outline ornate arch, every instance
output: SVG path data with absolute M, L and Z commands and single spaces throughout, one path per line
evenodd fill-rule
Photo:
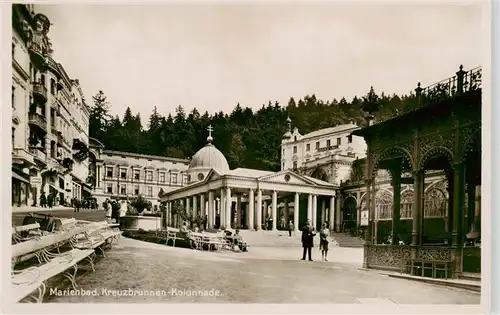
M 405 189 L 401 194 L 400 218 L 403 219 L 410 219 L 414 216 L 412 216 L 413 212 L 414 196 L 414 190 L 412 189 Z
M 327 182 L 329 182 L 329 177 L 327 173 L 321 168 L 319 166 L 312 171 L 310 176 L 317 179 Z
M 446 190 L 442 188 L 444 181 L 439 181 L 432 184 L 425 190 L 424 199 L 424 218 L 440 217 L 444 217 L 447 215 L 448 207 L 448 200 Z
M 362 211 L 366 209 L 367 207 L 368 195 L 366 191 L 360 198 L 359 205 L 359 209 L 363 210 Z
M 398 146 L 394 146 L 385 150 L 379 154 L 374 154 L 372 160 L 373 158 L 372 175 L 373 177 L 376 173 L 379 167 L 380 162 L 384 160 L 386 158 L 398 153 L 401 154 L 406 163 L 407 163 L 412 169 L 414 165 L 412 156 L 408 150 L 404 148 Z
M 343 202 L 344 208 L 343 206 L 345 215 L 346 214 L 348 213 L 351 220 L 356 220 L 357 216 L 356 217 L 357 207 L 357 201 L 355 197 L 353 196 L 349 196 L 345 198 Z
M 392 218 L 393 195 L 394 194 L 390 191 L 386 189 L 381 189 L 376 191 L 375 196 L 375 211 L 376 209 L 377 218 L 382 220 L 384 219 L 388 219 Z
M 419 170 L 423 170 L 426 162 L 435 157 L 442 156 L 446 157 L 450 165 L 454 165 L 453 160 L 454 155 L 453 154 L 448 148 L 440 146 L 436 146 L 438 147 L 434 147 L 428 151 L 423 155 L 421 157 L 418 164 L 418 168 Z

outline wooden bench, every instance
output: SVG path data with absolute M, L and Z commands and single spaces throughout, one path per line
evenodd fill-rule
M 166 242 L 165 244 L 168 245 L 168 241 L 171 240 L 172 240 L 172 244 L 174 248 L 176 240 L 181 240 L 182 238 L 177 237 L 177 233 L 181 232 L 180 231 L 180 229 L 169 227 L 167 227 L 166 230 L 167 237 Z
M 86 228 L 83 232 L 76 235 L 71 239 L 71 245 L 73 248 L 84 249 L 99 249 L 102 253 L 104 257 L 105 255 L 104 248 L 107 246 L 111 246 L 114 242 L 118 242 L 119 236 L 120 238 L 122 232 L 116 229 L 111 229 L 106 221 L 103 221 L 91 223 L 87 221 L 80 221 L 76 223 L 80 227 Z
M 42 236 L 42 232 L 40 229 L 40 224 L 38 223 L 34 223 L 30 224 L 21 226 L 16 226 L 12 227 L 12 240 L 14 244 L 29 240 L 34 238 L 38 238 Z
M 449 277 L 453 275 L 453 261 L 431 260 L 411 258 L 403 260 L 403 266 L 402 264 L 401 274 L 405 271 L 411 275 L 416 276 L 432 278 L 448 279 Z
M 26 261 L 33 257 L 37 258 L 38 264 L 22 270 L 12 270 L 11 281 L 13 298 L 17 303 L 25 298 L 31 298 L 38 302 L 42 302 L 46 287 L 45 282 L 51 278 L 61 274 L 71 282 L 73 289 L 77 289 L 76 278 L 76 273 L 78 269 L 78 263 L 85 259 L 89 261 L 93 268 L 93 255 L 95 255 L 95 251 L 91 249 L 82 249 L 73 248 L 67 251 L 61 253 L 59 248 L 61 244 L 68 243 L 71 238 L 85 230 L 81 227 L 77 227 L 70 231 L 63 231 L 40 237 L 16 244 L 12 245 L 12 264 L 14 269 L 18 263 Z M 57 248 L 57 253 L 52 252 L 55 245 Z M 38 289 L 38 294 L 32 295 Z M 70 269 L 74 270 L 72 273 Z

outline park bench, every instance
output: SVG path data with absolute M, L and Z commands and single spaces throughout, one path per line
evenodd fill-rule
M 111 246 L 114 241 L 118 242 L 118 240 L 121 235 L 121 231 L 117 230 L 110 229 L 108 223 L 104 221 L 92 223 L 90 223 L 87 221 L 78 221 L 77 225 L 84 228 L 88 226 L 91 227 L 86 229 L 81 233 L 77 234 L 71 239 L 70 243 L 72 248 L 85 249 L 92 249 L 94 250 L 99 249 L 105 258 L 105 253 L 104 249 Z M 94 270 L 93 257 L 92 256 L 91 266 Z
M 166 241 L 166 245 L 167 245 L 169 240 L 172 240 L 172 244 L 174 248 L 176 240 L 180 240 L 184 238 L 181 238 L 177 237 L 177 235 L 180 231 L 181 230 L 177 228 L 167 227 L 166 230 L 166 234 L 167 238 Z
M 403 264 L 401 269 L 401 273 L 406 272 L 413 276 L 416 276 L 432 278 L 448 279 L 448 277 L 453 275 L 453 261 L 449 260 L 431 260 L 423 259 L 412 258 L 408 259 L 404 259 Z
M 12 227 L 12 240 L 13 244 L 18 243 L 29 240 L 35 238 L 41 237 L 43 234 L 40 228 L 40 224 L 38 223 L 31 223 L 33 224 L 29 224 L 20 226 L 16 226 Z
M 25 299 L 31 298 L 38 302 L 42 302 L 46 287 L 45 282 L 54 277 L 61 274 L 71 282 L 73 289 L 77 289 L 76 278 L 76 273 L 78 269 L 78 263 L 84 260 L 92 261 L 91 256 L 95 254 L 95 251 L 90 249 L 83 250 L 75 248 L 71 248 L 63 252 L 60 251 L 63 244 L 68 243 L 73 236 L 84 231 L 84 227 L 76 227 L 72 230 L 64 231 L 53 233 L 19 243 L 12 246 L 12 272 L 11 276 L 12 294 L 12 298 L 17 302 Z M 37 258 L 38 264 L 19 270 L 15 268 L 26 263 L 33 257 Z M 38 295 L 33 295 L 34 291 L 38 291 Z M 85 228 L 91 228 L 94 226 L 90 225 Z M 53 251 L 57 248 L 57 252 Z M 73 268 L 73 272 L 69 271 Z

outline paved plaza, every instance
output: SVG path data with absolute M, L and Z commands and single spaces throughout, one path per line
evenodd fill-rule
M 79 289 L 97 292 L 98 296 L 49 296 L 45 302 L 68 303 L 72 302 L 95 303 L 161 303 L 165 302 L 198 303 L 219 303 L 223 302 L 246 303 L 376 303 L 417 304 L 479 304 L 481 295 L 472 292 L 388 277 L 372 271 L 358 271 L 361 249 L 332 248 L 329 262 L 315 261 L 311 262 L 298 260 L 301 248 L 253 248 L 247 253 L 235 253 L 231 252 L 217 253 L 175 248 L 123 238 L 97 263 L 95 272 L 82 272 L 78 277 Z M 157 295 L 144 293 L 127 296 L 120 295 L 122 290 L 138 292 L 165 290 Z M 218 297 L 211 294 L 196 296 L 196 291 L 210 291 L 219 293 Z M 320 258 L 316 248 L 313 258 Z

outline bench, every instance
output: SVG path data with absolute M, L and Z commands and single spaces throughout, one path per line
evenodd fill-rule
M 448 277 L 453 275 L 453 261 L 445 260 L 447 261 L 439 260 L 431 260 L 411 258 L 409 259 L 404 259 L 403 264 L 401 270 L 401 274 L 405 271 L 411 275 L 414 276 L 426 277 L 431 278 L 448 279 Z
M 99 249 L 105 258 L 104 246 L 111 246 L 113 242 L 117 242 L 122 232 L 118 230 L 109 228 L 108 223 L 104 221 L 91 223 L 88 221 L 78 221 L 76 225 L 85 229 L 83 232 L 76 235 L 71 239 L 71 244 L 72 248 L 85 249 Z
M 172 240 L 172 244 L 174 248 L 176 240 L 180 240 L 184 238 L 181 238 L 177 237 L 177 233 L 181 232 L 180 231 L 180 229 L 169 227 L 167 227 L 166 230 L 166 235 L 167 237 L 166 242 L 165 244 L 167 245 L 169 240 Z
M 12 264 L 13 268 L 11 276 L 12 294 L 12 298 L 17 302 L 30 298 L 34 299 L 36 302 L 41 303 L 45 294 L 46 281 L 60 274 L 61 274 L 71 282 L 73 289 L 77 289 L 76 278 L 76 273 L 78 269 L 78 263 L 85 259 L 92 263 L 92 256 L 95 255 L 95 251 L 91 249 L 82 249 L 73 248 L 64 252 L 60 253 L 60 245 L 68 243 L 73 236 L 84 231 L 82 227 L 77 227 L 73 230 L 60 232 L 12 245 Z M 19 270 L 14 269 L 18 263 L 25 262 L 32 257 L 36 257 L 38 261 L 38 265 Z M 57 253 L 52 252 L 55 248 L 53 247 L 57 247 Z M 34 291 L 38 291 L 38 294 L 33 295 Z M 72 273 L 70 269 L 74 270 Z
M 12 238 L 13 244 L 18 243 L 29 240 L 34 238 L 38 238 L 42 236 L 42 232 L 40 228 L 40 224 L 38 223 L 34 223 L 30 224 L 21 226 L 16 226 L 12 227 Z

